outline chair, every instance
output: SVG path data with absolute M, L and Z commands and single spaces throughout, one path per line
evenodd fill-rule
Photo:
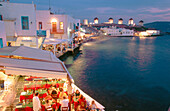
M 63 107 L 62 106 L 61 111 L 68 111 L 68 107 Z

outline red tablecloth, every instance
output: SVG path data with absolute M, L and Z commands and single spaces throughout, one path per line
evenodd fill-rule
M 60 103 L 56 103 L 51 106 L 53 107 L 51 108 L 56 109 L 56 106 L 58 110 L 61 105 Z
M 44 87 L 38 84 L 35 85 L 33 85 L 29 86 L 31 85 L 26 85 L 24 86 L 24 90 L 26 90 L 30 89 L 35 90 L 36 88 L 36 90 Z
M 51 85 L 50 84 L 47 84 L 43 85 L 43 88 L 47 88 L 47 89 L 51 87 Z
M 16 108 L 15 111 L 33 111 L 33 108 L 31 108 L 27 106 L 24 108 Z M 45 110 L 44 109 L 44 111 L 45 111 Z
M 22 101 L 28 99 L 32 99 L 33 98 L 33 94 L 29 95 L 20 95 L 20 101 Z M 45 94 L 39 94 L 39 98 L 45 98 L 47 95 L 47 93 L 43 93 Z
M 32 99 L 33 98 L 33 94 L 29 95 L 20 95 L 20 101 L 22 101 L 28 99 Z

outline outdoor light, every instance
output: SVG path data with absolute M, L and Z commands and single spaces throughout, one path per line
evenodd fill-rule
M 52 22 L 56 22 L 58 21 L 54 18 L 50 21 Z

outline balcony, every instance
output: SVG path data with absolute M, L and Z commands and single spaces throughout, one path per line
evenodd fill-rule
M 46 37 L 46 30 L 37 30 L 37 36 L 40 37 Z
M 50 30 L 51 34 L 64 34 L 64 29 L 57 29 L 57 31 L 53 32 L 55 31 Z

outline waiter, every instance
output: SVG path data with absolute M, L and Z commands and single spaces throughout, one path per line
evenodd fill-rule
M 33 97 L 33 111 L 40 111 L 41 110 L 41 106 L 40 101 L 38 95 L 39 97 L 39 93 L 38 92 L 34 94 L 36 95 Z

